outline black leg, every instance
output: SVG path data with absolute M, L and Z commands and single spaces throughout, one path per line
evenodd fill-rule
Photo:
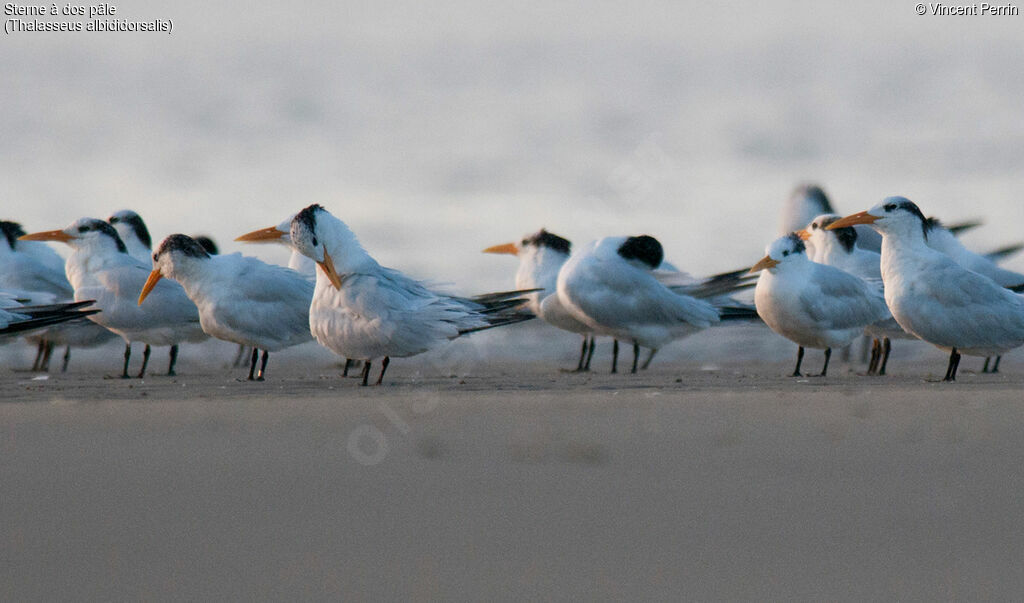
M 646 370 L 649 366 L 653 358 L 658 350 L 656 349 L 651 349 L 650 353 L 646 360 L 641 367 L 641 370 Z
M 891 349 L 891 342 L 890 338 L 886 337 L 883 340 L 882 359 L 881 366 L 878 374 L 882 376 L 886 375 L 886 368 L 888 360 L 890 355 Z
M 128 370 L 130 357 L 131 353 L 131 342 L 126 342 L 124 354 L 124 362 L 123 369 L 122 378 L 129 378 Z
M 798 346 L 798 353 L 796 367 L 794 371 L 791 376 L 796 377 L 802 376 L 800 370 L 805 351 L 803 346 Z
M 171 346 L 170 352 L 168 373 L 166 374 L 169 376 L 176 376 L 175 367 L 178 355 L 179 350 L 179 346 L 175 344 Z
M 66 373 L 69 362 L 70 356 L 70 345 L 67 345 L 63 357 L 62 369 L 61 372 Z
M 592 334 L 589 338 L 588 354 L 583 370 L 585 371 L 589 371 L 592 357 L 594 352 L 596 339 Z
M 634 357 L 631 370 L 631 373 L 634 374 L 638 371 L 638 365 L 639 349 L 640 347 L 638 343 L 634 341 L 633 345 Z
M 365 360 L 364 363 L 361 375 L 361 386 L 368 386 L 368 381 L 370 370 L 371 364 L 372 364 L 370 360 Z
M 583 370 L 587 350 L 588 336 L 584 334 L 583 339 L 577 369 L 576 367 L 576 372 L 582 372 Z
M 47 341 L 42 362 L 40 369 L 43 372 L 48 372 L 49 368 L 49 364 L 51 359 L 55 344 L 53 342 Z
M 346 358 L 342 376 L 344 377 L 348 377 L 348 374 L 351 367 L 353 363 L 353 360 L 349 358 Z
M 151 346 L 148 344 L 146 344 L 143 354 L 143 361 L 141 369 L 138 375 L 138 378 L 143 378 L 146 370 L 151 353 Z
M 989 366 L 991 358 L 992 357 L 986 357 L 984 363 L 982 371 L 982 373 L 989 373 Z
M 254 347 L 251 354 L 250 361 L 250 369 L 247 380 L 251 381 L 254 380 L 255 369 L 258 358 L 258 349 Z
M 998 373 L 999 371 L 999 366 L 1001 359 L 1001 355 L 997 356 L 993 367 L 991 372 L 994 373 Z
M 385 356 L 382 362 L 382 367 L 377 381 L 375 385 L 380 386 L 382 382 L 385 373 L 389 365 L 390 361 L 389 356 Z
M 265 372 L 268 360 L 269 354 L 268 350 L 264 349 L 261 364 L 258 375 L 256 381 L 263 381 L 265 378 Z
M 947 368 L 947 372 L 943 381 L 955 381 L 958 366 L 960 358 L 960 355 L 955 347 L 953 347 L 951 352 Z
M 31 370 L 34 372 L 39 370 L 40 365 L 45 347 L 46 341 L 41 339 L 38 344 L 37 349 L 37 353 Z
M 877 374 L 878 366 L 881 353 L 881 343 L 876 337 L 872 342 L 870 360 L 867 372 L 868 375 L 873 375 Z
M 825 356 L 824 365 L 822 371 L 819 376 L 823 377 L 827 376 L 827 371 L 831 355 L 831 348 L 826 348 L 825 352 Z
M 613 357 L 611 371 L 613 374 L 617 372 L 617 361 L 619 349 L 619 344 L 617 339 L 613 341 Z

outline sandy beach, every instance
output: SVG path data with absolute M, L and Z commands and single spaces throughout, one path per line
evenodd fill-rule
M 670 359 L 637 376 L 599 372 L 563 375 L 549 362 L 464 361 L 445 375 L 434 361 L 412 359 L 392 364 L 392 385 L 370 389 L 340 378 L 332 359 L 306 353 L 281 354 L 265 383 L 239 382 L 238 372 L 185 356 L 179 377 L 152 376 L 142 380 L 103 379 L 107 358 L 88 354 L 67 375 L 0 372 L 0 477 L 4 520 L 0 597 L 7 600 L 213 599 L 478 600 L 541 599 L 786 600 L 949 600 L 1012 599 L 1024 592 L 1024 521 L 1020 512 L 1024 370 L 1010 357 L 998 376 L 964 370 L 956 385 L 926 381 L 944 367 L 939 354 L 924 353 L 886 378 L 864 378 L 840 360 L 828 378 L 789 379 L 790 355 L 759 363 L 731 362 L 711 369 L 691 360 Z

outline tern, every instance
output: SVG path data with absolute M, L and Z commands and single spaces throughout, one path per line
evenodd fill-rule
M 105 221 L 82 217 L 64 229 L 36 233 L 22 236 L 21 240 L 56 241 L 67 243 L 73 251 L 66 261 L 66 273 L 73 287 L 76 300 L 95 299 L 100 313 L 88 318 L 119 335 L 125 340 L 123 378 L 127 378 L 132 342 L 139 341 L 146 344 L 139 379 L 145 375 L 151 346 L 171 345 L 168 374 L 173 376 L 179 343 L 203 341 L 207 337 L 201 328 L 196 307 L 187 297 L 180 285 L 172 282 L 161 283 L 152 295 L 155 299 L 143 309 L 136 304 L 138 293 L 144 285 L 150 270 L 145 263 L 130 256 L 125 245 L 113 227 Z
M 137 299 L 140 306 L 160 280 L 165 277 L 177 281 L 198 309 L 202 329 L 210 336 L 253 348 L 248 379 L 253 380 L 259 349 L 264 350 L 257 380 L 263 382 L 269 353 L 310 341 L 309 310 L 314 288 L 312 283 L 293 270 L 264 263 L 257 259 L 239 254 L 211 255 L 195 240 L 180 233 L 165 238 L 153 255 L 153 269 Z
M 22 296 L 34 303 L 54 303 L 71 301 L 74 296 L 74 291 L 65 274 L 64 260 L 44 243 L 18 240 L 25 232 L 19 223 L 0 220 L 0 288 L 22 290 Z M 77 319 L 58 323 L 46 330 L 34 332 L 29 339 L 38 343 L 37 353 L 32 370 L 46 371 L 55 345 L 65 345 L 62 372 L 66 372 L 70 357 L 70 347 L 93 347 L 111 340 L 117 336 L 83 316 Z
M 841 218 L 835 214 L 825 214 L 815 218 L 805 229 L 795 233 L 807 244 L 807 255 L 814 262 L 831 266 L 847 272 L 863 279 L 873 287 L 882 288 L 880 261 L 881 257 L 879 253 L 860 248 L 858 244 L 858 233 L 854 228 L 849 227 L 827 230 L 827 226 Z M 909 339 L 917 339 L 903 330 L 889 313 L 886 318 L 866 328 L 865 333 L 873 338 L 872 352 L 867 374 L 872 375 L 884 375 L 890 354 L 892 338 Z
M 537 232 L 523 237 L 520 242 L 492 246 L 484 249 L 483 253 L 510 254 L 518 257 L 519 263 L 515 279 L 516 290 L 537 289 L 537 291 L 526 295 L 527 307 L 542 320 L 562 330 L 582 335 L 583 339 L 578 364 L 575 372 L 589 371 L 595 344 L 592 329 L 576 319 L 562 306 L 556 293 L 558 272 L 571 255 L 571 242 L 542 228 Z
M 291 252 L 287 267 L 301 274 L 312 282 L 316 280 L 316 262 L 302 254 L 291 242 L 290 229 L 294 214 L 278 225 L 264 228 L 244 234 L 236 238 L 236 242 L 263 243 L 272 243 L 282 245 L 288 248 Z M 349 371 L 356 363 L 351 359 L 346 357 L 342 373 L 343 378 L 349 376 Z
M 888 197 L 870 209 L 848 216 L 829 225 L 831 229 L 860 224 L 870 225 L 882 235 L 881 271 L 885 287 L 885 299 L 895 319 L 904 329 L 950 354 L 944 381 L 954 381 L 961 355 L 996 356 L 1024 344 L 1024 298 L 983 275 L 964 268 L 951 258 L 928 245 L 930 225 L 918 206 L 904 197 Z
M 607 237 L 599 240 L 569 258 L 559 272 L 556 287 L 559 302 L 573 318 L 589 327 L 594 333 L 633 343 L 634 358 L 631 372 L 637 372 L 639 347 L 651 349 L 651 357 L 666 344 L 717 323 L 723 318 L 756 318 L 752 309 L 726 306 L 727 302 L 697 298 L 701 285 L 670 287 L 660 281 L 655 271 L 662 263 L 664 252 L 659 240 L 647 235 L 623 237 Z M 720 286 L 716 281 L 712 286 L 718 294 Z
M 310 330 L 317 341 L 343 357 L 363 360 L 362 384 L 367 385 L 372 360 L 382 358 L 382 368 L 376 384 L 380 385 L 391 358 L 417 355 L 461 335 L 534 318 L 523 306 L 522 291 L 503 292 L 470 298 L 452 296 L 430 290 L 422 283 L 395 270 L 383 267 L 366 252 L 348 227 L 322 207 L 314 203 L 295 215 L 290 228 L 291 243 L 302 253 L 315 261 L 319 268 L 309 316 Z
M 758 314 L 772 330 L 798 345 L 797 364 L 792 376 L 802 376 L 800 371 L 805 348 L 825 349 L 825 358 L 823 368 L 819 376 L 826 376 L 832 348 L 846 346 L 867 327 L 889 316 L 881 291 L 856 276 L 832 266 L 813 262 L 807 257 L 805 244 L 799 235 L 792 233 L 773 242 L 766 248 L 766 256 L 751 268 L 751 273 L 762 271 L 755 289 L 755 303 Z

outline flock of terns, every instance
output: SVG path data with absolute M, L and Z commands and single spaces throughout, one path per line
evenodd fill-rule
M 90 347 L 120 337 L 125 343 L 122 377 L 128 378 L 132 342 L 145 344 L 139 377 L 144 377 L 152 346 L 171 346 L 168 373 L 173 375 L 179 344 L 213 337 L 251 348 L 248 379 L 264 380 L 269 353 L 314 340 L 351 362 L 362 362 L 361 384 L 368 385 L 372 364 L 381 362 L 376 384 L 381 384 L 392 357 L 414 356 L 469 333 L 537 318 L 582 337 L 577 371 L 589 370 L 597 336 L 613 337 L 612 373 L 617 370 L 619 341 L 633 345 L 632 373 L 647 367 L 658 350 L 670 342 L 709 327 L 735 321 L 763 323 L 799 346 L 794 376 L 800 376 L 805 347 L 825 350 L 824 377 L 832 351 L 866 335 L 874 340 L 867 374 L 885 374 L 893 339 L 921 339 L 950 353 L 945 380 L 954 381 L 962 354 L 994 358 L 1024 344 L 1024 275 L 1000 268 L 995 262 L 1019 246 L 980 256 L 962 246 L 954 233 L 903 197 L 891 197 L 867 210 L 841 218 L 818 186 L 800 186 L 791 197 L 784 216 L 786 234 L 768 245 L 765 257 L 749 268 L 702 278 L 691 277 L 665 262 L 661 244 L 651 236 L 606 237 L 574 251 L 568 240 L 543 229 L 516 242 L 487 248 L 484 252 L 516 255 L 519 261 L 514 290 L 471 297 L 451 296 L 374 261 L 347 225 L 319 205 L 310 205 L 280 224 L 239 236 L 237 241 L 278 243 L 292 248 L 288 267 L 269 264 L 240 254 L 219 255 L 211 241 L 174 233 L 154 248 L 143 219 L 128 210 L 104 220 L 83 218 L 62 229 L 27 234 L 16 222 L 0 222 L 0 337 L 25 336 L 39 345 L 35 368 L 45 370 L 54 345 L 65 346 L 64 369 L 72 347 Z M 41 241 L 66 243 L 72 251 L 65 261 Z M 640 348 L 650 351 L 641 365 Z

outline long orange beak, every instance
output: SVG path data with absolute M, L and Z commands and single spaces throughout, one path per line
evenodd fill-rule
M 505 244 L 497 245 L 483 249 L 483 253 L 504 254 L 518 255 L 518 247 L 513 243 L 509 243 Z
M 324 272 L 334 287 L 340 291 L 342 282 L 336 270 L 332 259 L 325 249 L 324 252 L 324 260 L 317 263 Z
M 811 237 L 811 233 L 805 229 L 793 232 L 802 240 L 807 242 Z
M 35 241 L 57 241 L 67 243 L 75 238 L 67 234 L 62 230 L 52 230 L 23 235 L 18 240 Z
M 828 230 L 833 230 L 839 228 L 847 227 L 860 224 L 871 224 L 881 218 L 871 215 L 866 210 L 840 219 L 832 223 L 825 227 Z
M 163 277 L 159 270 L 152 270 L 138 298 L 138 305 L 141 305 L 145 299 L 156 285 L 158 281 Z
M 238 242 L 268 242 L 277 241 L 284 238 L 287 234 L 280 231 L 276 227 L 272 226 L 247 233 L 233 239 Z
M 753 266 L 747 274 L 754 274 L 760 271 L 774 267 L 780 263 L 778 261 L 773 259 L 769 256 L 765 256 Z

